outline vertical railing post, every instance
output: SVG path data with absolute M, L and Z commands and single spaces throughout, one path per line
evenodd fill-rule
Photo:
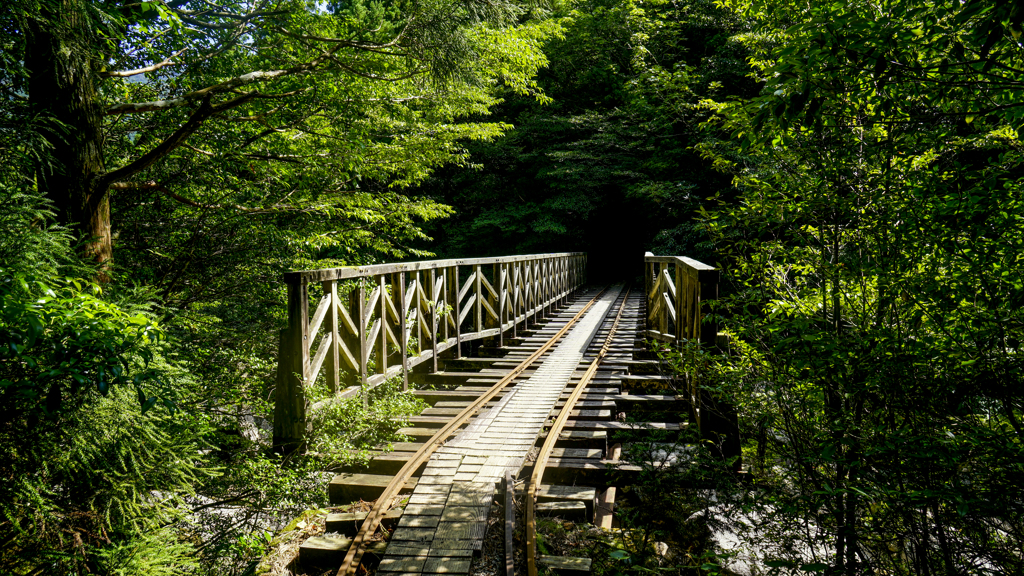
M 358 291 L 354 289 L 349 291 L 346 303 L 339 299 L 339 305 L 345 305 L 348 318 L 350 319 L 355 330 L 350 332 L 346 329 L 342 339 L 350 353 L 351 361 L 355 364 L 350 366 L 345 379 L 346 385 L 351 386 L 355 386 L 360 385 L 359 364 L 360 355 L 358 327 L 360 322 L 359 317 L 359 308 Z
M 442 294 L 443 314 L 441 320 L 444 329 L 443 334 L 444 336 L 443 341 L 447 342 L 452 336 L 454 328 L 450 323 L 452 319 L 450 315 L 453 308 L 452 304 L 453 296 L 458 293 L 452 293 L 453 287 L 457 287 L 457 280 L 453 281 L 451 277 L 451 268 L 447 267 L 440 270 L 443 277 L 444 287 Z
M 513 262 L 512 267 L 510 280 L 511 284 L 511 296 L 512 312 L 511 316 L 512 326 L 512 338 L 517 338 L 517 333 L 520 299 L 520 294 L 521 262 Z
M 564 305 L 567 302 L 569 281 L 568 279 L 569 271 L 569 262 L 568 257 L 564 256 L 560 258 L 560 285 L 559 289 L 560 293 L 560 305 Z
M 555 293 L 556 300 L 559 306 L 562 304 L 564 296 L 564 257 L 560 257 L 556 259 L 557 271 Z
M 369 350 L 370 343 L 367 342 L 367 324 L 370 314 L 368 309 L 365 286 L 365 282 L 361 278 L 358 287 L 355 291 L 358 304 L 358 311 L 357 318 L 355 322 L 359 335 L 359 354 L 358 358 L 359 368 L 359 378 L 360 394 L 364 407 L 368 407 L 368 385 L 367 387 Z
M 436 373 L 438 370 L 438 352 L 437 345 L 439 329 L 439 322 L 438 324 L 439 312 L 437 302 L 437 293 L 436 288 L 437 280 L 435 268 L 431 268 L 429 272 L 429 287 L 425 292 L 430 303 L 430 325 L 432 358 L 431 373 Z
M 504 347 L 504 327 L 506 311 L 505 300 L 506 291 L 505 264 L 495 264 L 493 277 L 498 298 L 497 306 L 495 308 L 498 317 L 497 321 L 498 327 L 498 347 Z
M 453 300 L 455 328 L 455 336 L 456 340 L 455 347 L 455 358 L 462 358 L 461 337 L 461 300 L 460 295 L 462 284 L 459 275 L 459 265 L 452 266 L 452 278 Z
M 388 340 L 387 336 L 388 324 L 387 302 L 388 296 L 386 290 L 387 287 L 385 275 L 381 274 L 377 280 L 377 288 L 380 292 L 379 299 L 380 340 L 379 357 L 377 364 L 377 370 L 379 374 L 386 374 L 388 365 Z M 376 346 L 376 343 L 371 343 L 371 346 Z
M 545 275 L 546 283 L 546 300 L 547 304 L 546 311 L 546 315 L 549 316 L 553 313 L 554 308 L 555 286 L 554 288 L 555 276 L 555 259 L 553 258 L 546 259 L 547 271 Z
M 578 255 L 574 255 L 572 258 L 572 291 L 574 292 L 578 289 L 579 285 L 580 267 L 579 269 L 580 259 Z
M 393 291 L 397 291 L 398 303 L 396 307 L 399 317 L 398 324 L 400 349 L 399 354 L 402 365 L 403 391 L 407 391 L 409 387 L 408 364 L 408 334 L 405 301 L 406 303 L 405 276 L 405 272 L 399 272 L 397 276 L 397 286 L 393 286 Z
M 644 299 L 646 306 L 644 313 L 644 324 L 646 330 L 653 330 L 653 320 L 650 315 L 653 305 L 652 298 L 653 284 L 654 280 L 653 277 L 654 263 L 647 260 L 646 256 L 653 256 L 652 252 L 647 252 L 645 256 L 644 269 L 644 286 L 645 294 Z
M 548 307 L 550 303 L 550 268 L 549 259 L 545 258 L 541 260 L 541 291 L 542 317 L 546 319 L 549 315 Z
M 541 267 L 544 262 L 540 259 L 534 260 L 534 323 L 537 324 L 541 317 L 541 308 L 544 307 L 544 301 L 541 289 Z
M 474 322 L 476 332 L 480 332 L 483 330 L 484 320 L 483 296 L 482 273 L 480 265 L 474 265 L 475 283 L 474 289 L 475 297 Z
M 304 281 L 298 280 L 288 283 L 288 327 L 281 331 L 279 343 L 279 358 L 275 399 L 275 409 L 273 443 L 276 450 L 285 453 L 305 450 L 306 404 L 304 387 L 309 364 L 308 305 L 308 286 Z
M 407 297 L 410 298 L 411 308 L 414 312 L 417 344 L 416 349 L 417 355 L 422 354 L 424 347 L 422 329 L 423 320 L 422 311 L 422 301 L 420 297 L 421 283 L 421 271 L 415 271 L 413 274 L 413 280 L 411 290 Z

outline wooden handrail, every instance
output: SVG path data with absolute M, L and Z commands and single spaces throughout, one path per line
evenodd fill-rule
M 478 266 L 517 263 L 539 260 L 545 260 L 562 257 L 585 257 L 587 253 L 575 252 L 555 253 L 478 258 L 423 261 L 400 263 L 389 263 L 383 264 L 288 272 L 283 275 L 285 283 L 303 282 L 308 283 L 357 278 L 385 274 L 444 268 L 455 266 Z
M 329 388 L 340 397 L 362 396 L 365 403 L 369 390 L 391 377 L 402 376 L 404 389 L 408 389 L 409 370 L 428 361 L 429 371 L 437 371 L 439 356 L 450 349 L 458 359 L 464 342 L 495 336 L 501 346 L 507 331 L 514 337 L 518 325 L 540 318 L 584 284 L 586 276 L 586 253 L 555 253 L 489 258 L 439 260 L 290 272 L 283 276 L 288 288 L 288 327 L 281 331 L 275 401 L 274 446 L 282 451 L 304 450 L 306 427 L 306 389 L 323 373 Z M 310 286 L 321 285 L 323 296 L 310 311 Z
M 647 302 L 646 337 L 680 346 L 687 341 L 696 341 L 703 345 L 717 345 L 718 323 L 706 318 L 706 307 L 701 303 L 717 299 L 720 273 L 716 268 L 686 257 L 676 256 L 655 256 L 648 251 L 645 255 L 645 289 Z

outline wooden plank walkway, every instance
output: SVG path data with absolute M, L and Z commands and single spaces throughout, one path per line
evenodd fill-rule
M 503 396 L 498 403 L 479 416 L 457 436 L 433 455 L 418 480 L 377 571 L 383 576 L 396 576 L 400 574 L 468 574 L 473 552 L 481 549 L 497 484 L 510 471 L 514 476 L 518 473 L 571 380 L 575 377 L 591 343 L 622 290 L 622 285 L 610 288 L 595 305 L 528 377 Z

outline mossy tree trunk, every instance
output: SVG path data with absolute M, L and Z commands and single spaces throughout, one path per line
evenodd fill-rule
M 43 6 L 38 17 L 26 22 L 25 65 L 29 76 L 28 95 L 33 111 L 44 125 L 43 135 L 51 147 L 49 156 L 40 158 L 37 163 L 36 184 L 54 203 L 60 221 L 85 240 L 84 251 L 86 256 L 100 263 L 108 261 L 112 254 L 108 184 L 103 178 L 105 171 L 103 152 L 103 111 L 97 92 L 98 76 L 102 62 L 96 47 L 102 45 L 84 3 L 79 0 L 61 0 Z

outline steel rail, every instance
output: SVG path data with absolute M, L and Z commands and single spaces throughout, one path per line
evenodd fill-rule
M 609 350 L 628 300 L 629 290 L 627 289 L 609 332 L 598 354 L 579 381 L 551 427 L 535 461 L 526 496 L 525 526 L 526 538 L 528 576 L 537 576 L 536 555 L 536 536 L 535 509 L 536 493 L 542 479 L 549 456 L 573 408 L 585 389 L 596 373 L 599 366 Z
M 430 438 L 401 469 L 389 483 L 382 494 L 376 501 L 353 540 L 342 564 L 336 572 L 336 576 L 355 576 L 370 538 L 375 534 L 382 518 L 390 507 L 391 502 L 419 466 L 425 462 L 442 444 L 452 434 L 477 411 L 553 346 L 594 305 L 607 289 L 602 289 L 552 337 L 475 401 L 464 409 Z

